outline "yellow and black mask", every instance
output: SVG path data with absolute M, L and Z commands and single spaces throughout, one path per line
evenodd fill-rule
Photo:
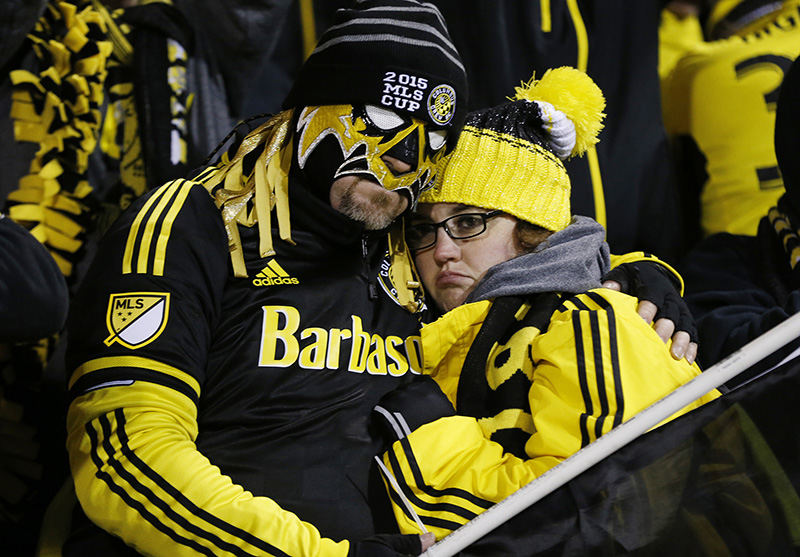
M 373 181 L 389 190 L 399 190 L 409 197 L 410 206 L 415 205 L 420 193 L 432 186 L 437 163 L 445 153 L 446 130 L 434 128 L 423 121 L 373 105 L 326 105 L 305 107 L 301 109 L 297 118 L 294 137 L 295 161 L 310 189 L 326 200 L 332 183 L 343 176 L 358 176 Z M 396 173 L 383 161 L 383 156 L 390 156 L 410 165 L 408 172 Z

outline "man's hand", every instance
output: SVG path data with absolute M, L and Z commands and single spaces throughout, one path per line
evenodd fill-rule
M 428 532 L 420 535 L 381 534 L 356 542 L 351 542 L 347 557 L 386 557 L 417 556 L 434 544 L 435 538 L 433 533 Z
M 665 268 L 656 262 L 640 261 L 618 265 L 604 277 L 603 287 L 629 294 L 639 299 L 638 313 L 648 323 L 654 323 L 654 329 L 665 343 L 672 337 L 671 355 L 678 360 L 685 357 L 689 363 L 693 363 L 697 355 L 697 331 L 695 322 L 673 279 Z

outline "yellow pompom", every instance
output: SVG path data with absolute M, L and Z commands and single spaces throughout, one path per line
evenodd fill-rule
M 590 147 L 598 142 L 598 135 L 603 126 L 605 99 L 600 89 L 586 73 L 571 67 L 564 66 L 547 70 L 540 80 L 535 80 L 535 74 L 529 82 L 515 88 L 515 96 L 513 100 L 546 101 L 565 114 L 575 124 L 577 139 L 571 156 L 581 155 Z

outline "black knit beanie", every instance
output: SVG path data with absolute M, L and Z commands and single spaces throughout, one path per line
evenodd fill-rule
M 371 104 L 409 115 L 443 128 L 461 129 L 467 106 L 467 86 L 465 70 L 458 53 L 450 38 L 442 15 L 433 4 L 412 0 L 361 0 L 350 8 L 337 10 L 333 25 L 324 32 L 315 49 L 301 68 L 294 85 L 283 104 L 284 109 L 305 106 L 341 104 Z

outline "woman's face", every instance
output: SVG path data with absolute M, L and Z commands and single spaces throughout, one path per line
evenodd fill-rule
M 435 230 L 436 241 L 434 245 L 414 252 L 414 258 L 426 292 L 442 311 L 448 311 L 462 304 L 490 267 L 518 256 L 521 252 L 514 231 L 517 221 L 514 217 L 501 213 L 486 220 L 486 230 L 475 237 L 453 240 L 441 226 Z M 412 218 L 410 226 L 439 223 L 452 216 L 472 213 L 490 213 L 487 209 L 452 203 L 442 203 L 426 204 L 422 203 Z M 449 230 L 457 234 L 454 221 L 449 221 Z

